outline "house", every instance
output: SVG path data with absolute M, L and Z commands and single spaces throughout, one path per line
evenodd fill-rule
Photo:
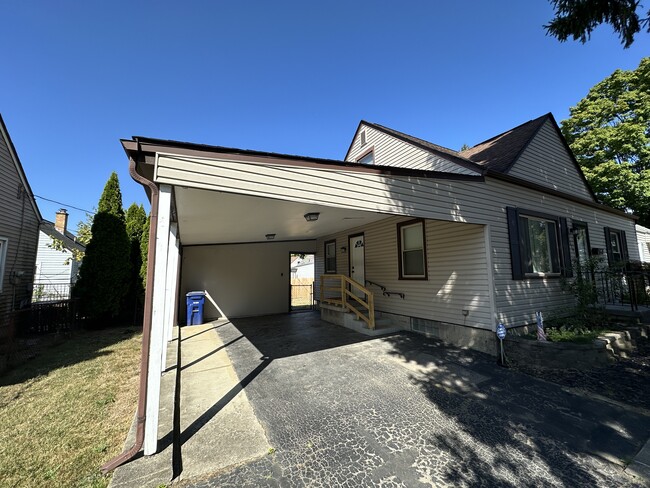
M 0 210 L 0 281 L 0 337 L 4 336 L 2 328 L 8 327 L 11 312 L 28 306 L 31 299 L 33 278 L 38 240 L 39 224 L 42 219 L 16 150 L 12 142 L 4 121 L 0 115 Z
M 68 299 L 71 295 L 71 289 L 77 279 L 80 262 L 75 258 L 76 254 L 85 252 L 85 246 L 78 242 L 75 236 L 67 230 L 68 214 L 66 209 L 60 209 L 56 214 L 55 223 L 45 220 L 41 221 L 39 236 L 36 264 L 34 278 L 34 292 L 31 301 L 42 301 Z
M 640 260 L 644 263 L 650 263 L 650 229 L 636 224 L 636 229 L 637 243 L 639 252 L 639 256 Z
M 313 279 L 315 275 L 314 264 L 314 254 L 308 254 L 303 257 L 299 256 L 295 256 L 291 263 L 291 279 Z
M 160 374 L 175 315 L 184 316 L 184 302 L 177 299 L 191 289 L 206 291 L 205 315 L 234 317 L 288 312 L 290 272 L 288 256 L 293 253 L 315 253 L 316 297 L 322 279 L 327 286 L 320 295 L 320 311 L 327 320 L 338 321 L 352 312 L 373 328 L 375 312 L 396 327 L 438 337 L 449 342 L 495 354 L 495 326 L 500 323 L 511 329 L 535 323 L 535 311 L 551 314 L 573 307 L 575 299 L 561 288 L 562 277 L 572 276 L 572 263 L 596 254 L 613 263 L 639 257 L 633 216 L 598 203 L 551 114 L 546 114 L 460 152 L 369 122 L 361 121 L 343 160 L 331 160 L 139 137 L 122 141 L 133 178 L 144 186 L 152 203 L 150 254 L 146 302 L 145 331 L 150 329 L 146 425 L 144 433 L 145 455 L 155 452 Z

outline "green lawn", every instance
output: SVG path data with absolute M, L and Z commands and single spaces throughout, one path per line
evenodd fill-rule
M 105 487 L 110 479 L 100 475 L 99 466 L 122 451 L 124 441 L 135 411 L 137 398 L 141 335 L 132 328 L 115 328 L 101 331 L 80 331 L 64 342 L 44 350 L 40 355 L 0 376 L 0 485 L 16 487 Z

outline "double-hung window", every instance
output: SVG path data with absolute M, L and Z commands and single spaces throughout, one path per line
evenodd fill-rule
M 426 245 L 424 220 L 417 219 L 397 224 L 398 234 L 399 254 L 398 258 L 399 266 L 399 279 L 418 279 L 427 280 L 427 274 Z
M 324 246 L 325 258 L 325 273 L 337 273 L 336 260 L 336 240 L 330 240 L 325 242 Z
M 557 235 L 557 221 L 526 215 L 520 215 L 520 226 L 523 226 L 523 232 L 524 270 L 526 274 L 560 274 L 559 253 L 559 249 Z
M 566 219 L 529 210 L 507 207 L 511 255 L 512 263 L 513 279 L 522 279 L 534 277 L 545 277 L 560 276 L 561 274 L 570 275 L 571 265 L 569 251 L 568 229 Z

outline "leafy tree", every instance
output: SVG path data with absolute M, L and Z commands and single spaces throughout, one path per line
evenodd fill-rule
M 77 241 L 85 246 L 89 243 L 92 237 L 92 233 L 91 231 L 94 215 L 86 212 L 86 221 L 79 221 L 77 225 L 77 233 L 76 231 Z
M 591 33 L 596 27 L 603 23 L 610 24 L 618 35 L 625 49 L 633 43 L 635 35 L 642 29 L 650 31 L 650 10 L 645 18 L 640 18 L 638 11 L 641 6 L 640 0 L 549 0 L 555 10 L 555 16 L 553 20 L 544 26 L 547 32 L 564 43 L 570 36 L 575 40 L 579 40 L 584 44 L 590 39 Z
M 74 292 L 76 297 L 80 298 L 80 309 L 84 315 L 101 325 L 118 317 L 122 308 L 129 281 L 129 240 L 126 230 L 124 213 L 122 207 L 122 198 L 117 175 L 113 172 L 107 182 L 98 204 L 98 212 L 94 217 L 91 229 L 92 237 L 86 248 L 86 254 L 82 263 Z
M 127 209 L 125 217 L 126 230 L 130 243 L 130 268 L 129 289 L 126 296 L 126 300 L 124 308 L 125 316 L 133 318 L 135 324 L 138 322 L 138 318 L 142 311 L 142 307 L 144 300 L 144 287 L 140 275 L 142 263 L 141 246 L 141 242 L 143 231 L 143 227 L 147 219 L 146 213 L 143 206 L 134 203 Z
M 630 210 L 640 217 L 639 224 L 650 227 L 650 58 L 644 58 L 637 69 L 628 71 L 618 70 L 590 90 L 586 97 L 570 110 L 570 117 L 562 122 L 562 131 L 597 196 L 606 204 L 622 210 Z

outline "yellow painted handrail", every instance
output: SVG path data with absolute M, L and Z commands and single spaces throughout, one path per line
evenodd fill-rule
M 371 330 L 375 328 L 374 294 L 369 290 L 354 280 L 344 275 L 334 274 L 323 274 L 320 278 L 320 299 L 321 303 L 328 303 L 340 306 L 356 315 L 358 319 L 363 320 Z M 326 291 L 336 292 L 338 296 L 327 296 Z M 363 294 L 365 300 L 360 297 L 357 293 Z M 337 286 L 333 285 L 332 281 L 337 281 Z M 359 310 L 364 307 L 367 311 Z M 326 281 L 329 281 L 328 286 L 325 285 Z

